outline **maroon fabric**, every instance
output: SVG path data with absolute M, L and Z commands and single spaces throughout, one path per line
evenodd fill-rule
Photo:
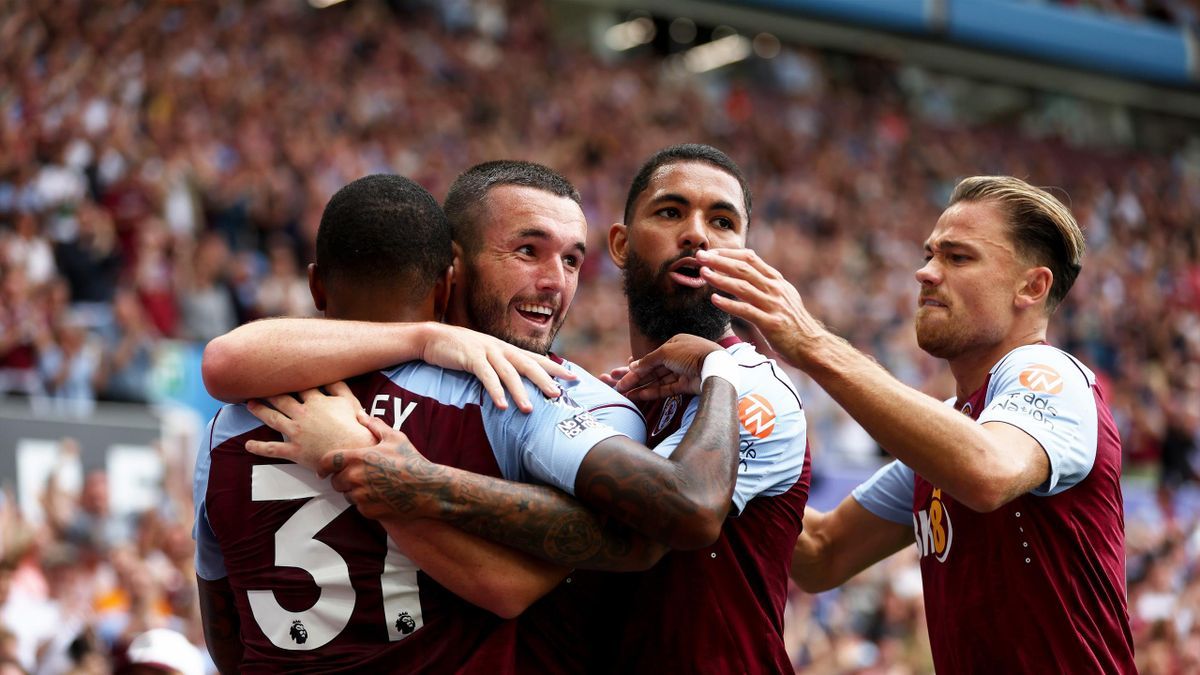
M 619 643 L 608 635 L 592 635 L 615 661 L 611 671 L 627 673 L 792 673 L 793 669 L 783 643 L 784 606 L 786 602 L 791 551 L 800 532 L 811 479 L 810 456 L 806 449 L 804 468 L 797 482 L 783 495 L 750 499 L 741 515 L 728 517 L 718 540 L 709 547 L 692 551 L 672 551 L 649 572 L 624 576 L 625 594 L 612 594 L 626 606 L 609 610 L 627 622 Z M 677 431 L 689 400 L 683 396 L 676 404 L 658 401 L 644 409 L 652 434 L 652 447 Z M 673 416 L 659 429 L 660 417 L 665 411 Z
M 214 447 L 207 496 L 207 514 L 222 548 L 242 625 L 242 636 L 246 649 L 242 672 L 390 672 L 451 673 L 461 666 L 501 622 L 497 617 L 458 598 L 421 572 L 418 577 L 424 626 L 400 641 L 389 642 L 386 625 L 396 617 L 385 617 L 381 599 L 380 583 L 387 538 L 380 524 L 362 517 L 353 506 L 339 515 L 316 536 L 337 551 L 347 562 L 357 599 L 349 625 L 333 640 L 317 650 L 302 652 L 282 650 L 272 644 L 255 621 L 247 599 L 247 589 L 272 589 L 282 606 L 301 612 L 318 599 L 318 589 L 308 572 L 274 565 L 274 533 L 308 500 L 251 502 L 251 469 L 255 464 L 283 463 L 251 455 L 243 449 L 247 439 L 276 440 L 281 437 L 267 427 L 260 427 Z M 351 388 L 369 411 L 377 393 L 400 398 L 402 411 L 413 400 L 418 404 L 403 424 L 404 431 L 417 448 L 434 461 L 494 476 L 501 475 L 483 429 L 478 405 L 452 406 L 402 390 L 381 374 L 372 374 L 351 382 Z M 388 403 L 383 419 L 391 423 L 393 407 Z
M 1097 455 L 1092 471 L 1078 484 L 1050 498 L 1026 494 L 992 513 L 976 513 L 916 475 L 913 507 L 919 542 L 928 623 L 936 670 L 945 673 L 1135 673 L 1126 599 L 1123 510 L 1120 483 L 1121 452 L 1119 436 L 1098 384 L 1094 390 L 1098 424 Z M 987 382 L 966 401 L 955 402 L 960 410 L 969 404 L 970 417 L 977 419 L 984 406 Z

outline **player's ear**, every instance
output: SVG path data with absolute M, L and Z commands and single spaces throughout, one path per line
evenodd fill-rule
M 627 225 L 620 223 L 614 223 L 610 229 L 608 237 L 608 245 L 610 256 L 618 268 L 624 269 L 627 254 L 628 236 L 628 230 Z
M 455 275 L 455 268 L 451 264 L 439 277 L 436 283 L 433 291 L 434 315 L 439 322 L 443 322 L 449 305 L 449 301 Z
M 1026 269 L 1015 299 L 1016 307 L 1023 309 L 1041 303 L 1045 301 L 1052 287 L 1053 281 L 1053 273 L 1049 268 L 1042 266 Z
M 308 280 L 310 292 L 316 309 L 321 312 L 324 312 L 326 308 L 326 293 L 323 282 L 319 273 L 316 263 L 310 263 L 307 268 Z

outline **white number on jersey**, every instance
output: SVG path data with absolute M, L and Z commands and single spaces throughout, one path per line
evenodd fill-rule
M 320 590 L 320 596 L 313 606 L 301 612 L 286 611 L 278 602 L 272 590 L 248 590 L 248 600 L 255 620 L 271 642 L 281 649 L 300 651 L 314 650 L 330 642 L 344 630 L 353 613 L 356 597 L 346 561 L 336 550 L 314 537 L 350 506 L 345 499 L 308 469 L 295 465 L 257 465 L 252 468 L 252 501 L 310 499 L 278 529 L 274 538 L 276 566 L 298 568 L 310 573 Z M 389 538 L 381 584 L 386 622 L 390 641 L 403 639 L 423 625 L 416 565 L 402 555 Z

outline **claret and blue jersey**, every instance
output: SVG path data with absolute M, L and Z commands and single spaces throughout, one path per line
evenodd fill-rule
M 991 513 L 974 512 L 900 462 L 892 462 L 853 492 L 855 499 L 878 517 L 913 527 L 920 556 L 931 642 L 938 672 L 1036 672 L 1052 664 L 1061 672 L 1135 672 L 1125 593 L 1124 528 L 1120 484 L 1121 449 L 1119 435 L 1094 374 L 1070 355 L 1047 345 L 1030 345 L 1014 350 L 992 368 L 984 385 L 966 400 L 950 402 L 978 422 L 1001 422 L 1020 428 L 1040 443 L 1050 460 L 1050 476 L 1044 484 Z
M 414 672 L 453 672 L 503 623 L 497 617 L 462 600 L 433 581 L 399 553 L 379 524 L 363 517 L 323 480 L 296 464 L 254 456 L 244 449 L 245 441 L 280 438 L 240 405 L 229 405 L 213 419 L 197 459 L 195 486 L 197 573 L 207 580 L 229 578 L 241 620 L 246 672 L 286 669 L 297 672 L 403 667 Z M 497 409 L 474 377 L 415 362 L 357 378 L 349 383 L 365 409 L 405 432 L 416 448 L 433 461 L 482 474 L 529 482 L 542 482 L 572 492 L 575 472 L 587 451 L 602 439 L 621 433 L 644 441 L 645 422 L 635 407 L 608 387 L 569 363 L 580 379 L 563 383 L 564 397 L 548 401 L 529 384 L 534 413 Z

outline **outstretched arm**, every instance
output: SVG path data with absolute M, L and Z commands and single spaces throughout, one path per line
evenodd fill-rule
M 733 296 L 734 300 L 714 292 L 712 304 L 757 326 L 779 355 L 808 374 L 882 446 L 922 476 L 941 487 L 971 509 L 981 512 L 992 511 L 1045 482 L 1050 474 L 1049 459 L 1041 445 L 1022 430 L 1004 423 L 978 424 L 939 401 L 900 382 L 875 361 L 829 331 L 806 310 L 797 290 L 753 252 L 748 250 L 698 251 L 702 277 L 717 289 Z
M 825 513 L 806 507 L 803 520 L 804 528 L 795 545 L 790 568 L 791 577 L 805 592 L 816 593 L 839 586 L 868 567 L 913 543 L 912 528 L 876 516 L 858 503 L 852 496 L 848 496 L 832 511 Z
M 412 323 L 384 323 L 298 318 L 278 318 L 251 322 L 215 339 L 206 346 L 202 364 L 203 379 L 210 394 L 223 401 L 232 402 L 308 389 L 407 361 L 421 360 L 449 369 L 474 373 L 499 408 L 507 408 L 505 390 L 511 393 L 520 410 L 527 412 L 532 408 L 521 376 L 528 378 L 548 397 L 560 394 L 553 377 L 575 379 L 567 369 L 544 356 L 522 350 L 497 339 L 462 328 L 432 322 Z

